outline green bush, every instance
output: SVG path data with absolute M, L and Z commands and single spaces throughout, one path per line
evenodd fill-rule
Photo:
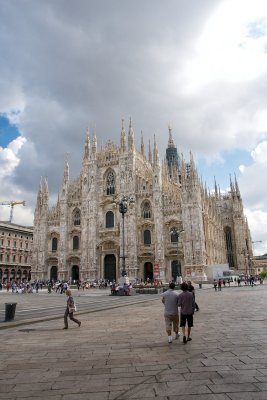
M 261 271 L 263 272 L 259 272 L 261 273 L 259 274 L 263 279 L 267 277 L 267 271 Z

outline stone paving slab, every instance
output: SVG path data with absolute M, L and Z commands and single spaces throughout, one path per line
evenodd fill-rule
M 70 321 L 69 330 L 62 330 L 63 320 L 44 321 L 22 327 L 16 326 L 1 331 L 0 352 L 0 399 L 71 400 L 118 400 L 141 399 L 176 400 L 267 400 L 267 349 L 265 304 L 267 300 L 267 289 L 253 290 L 249 287 L 241 290 L 225 289 L 220 292 L 197 290 L 197 300 L 201 310 L 194 317 L 194 327 L 192 333 L 192 341 L 184 345 L 180 339 L 174 340 L 172 344 L 167 344 L 163 315 L 163 307 L 159 298 L 154 301 L 79 316 L 83 325 L 79 328 Z

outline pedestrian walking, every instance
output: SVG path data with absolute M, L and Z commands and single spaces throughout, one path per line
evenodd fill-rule
M 169 289 L 165 292 L 163 293 L 162 298 L 162 302 L 164 305 L 164 315 L 166 328 L 166 332 L 168 336 L 168 343 L 172 343 L 173 338 L 172 335 L 172 327 L 175 334 L 175 339 L 178 339 L 180 335 L 179 328 L 178 302 L 178 294 L 174 291 L 175 287 L 175 283 L 172 281 L 169 285 Z
M 180 327 L 182 328 L 183 334 L 183 343 L 185 344 L 193 339 L 190 337 L 191 331 L 192 326 L 193 328 L 193 316 L 195 308 L 195 304 L 193 294 L 188 291 L 188 286 L 186 282 L 182 282 L 181 287 L 182 292 L 178 297 L 178 306 L 180 310 Z M 186 333 L 186 324 L 187 326 L 187 336 Z
M 74 321 L 80 328 L 82 322 L 75 318 L 73 314 L 76 309 L 70 288 L 65 291 L 65 293 L 67 297 L 67 304 L 64 316 L 64 325 L 65 325 L 63 329 L 68 329 L 68 315 L 70 319 L 70 320 Z
M 197 303 L 196 304 L 195 295 L 195 291 L 194 286 L 193 286 L 191 281 L 189 281 L 187 282 L 188 286 L 188 291 L 192 293 L 194 298 L 195 304 L 195 311 L 199 311 L 199 307 Z
M 217 281 L 218 280 L 214 279 L 214 283 L 213 281 L 215 291 L 217 291 Z

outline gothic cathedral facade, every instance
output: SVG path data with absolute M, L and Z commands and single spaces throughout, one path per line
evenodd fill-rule
M 142 136 L 140 150 L 135 147 L 133 127 L 130 120 L 128 135 L 122 123 L 119 147 L 110 141 L 98 152 L 96 131 L 91 139 L 87 131 L 81 172 L 73 182 L 69 177 L 69 164 L 65 162 L 63 182 L 60 189 L 57 203 L 51 207 L 49 203 L 48 183 L 46 179 L 41 181 L 34 218 L 32 279 L 55 280 L 89 281 L 103 279 L 119 281 L 123 267 L 129 279 L 148 280 L 158 279 L 165 282 L 181 276 L 185 279 L 192 279 L 196 282 L 207 280 L 207 266 L 229 263 L 229 268 L 248 273 L 249 261 L 252 257 L 252 243 L 237 181 L 230 178 L 230 189 L 228 193 L 222 193 L 216 183 L 211 194 L 199 178 L 192 153 L 188 162 L 178 152 L 173 140 L 170 127 L 166 159 L 160 164 L 158 149 L 155 140 L 152 149 L 149 142 L 148 154 L 146 155 Z M 121 207 L 122 202 L 125 206 L 124 213 Z

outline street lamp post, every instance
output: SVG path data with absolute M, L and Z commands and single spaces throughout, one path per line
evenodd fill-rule
M 121 276 L 124 277 L 127 275 L 126 270 L 126 264 L 125 257 L 126 259 L 125 252 L 125 228 L 124 217 L 127 212 L 128 208 L 127 200 L 124 198 L 123 197 L 119 203 L 119 212 L 121 213 L 122 217 L 122 257 L 121 255 L 122 263 L 122 267 Z
M 179 231 L 174 227 L 173 227 L 170 232 L 171 236 L 175 239 L 175 242 L 177 242 L 177 263 L 178 275 L 180 278 L 181 274 L 181 273 L 178 267 L 179 267 L 179 237 L 182 232 L 184 232 L 184 230 Z
M 122 267 L 121 276 L 123 277 L 127 276 L 126 268 L 126 264 L 125 245 L 125 214 L 127 213 L 128 209 L 128 204 L 130 204 L 134 203 L 134 199 L 131 197 L 123 196 L 119 202 L 117 203 L 119 206 L 119 212 L 121 213 L 122 217 L 122 256 L 120 257 L 122 260 Z

